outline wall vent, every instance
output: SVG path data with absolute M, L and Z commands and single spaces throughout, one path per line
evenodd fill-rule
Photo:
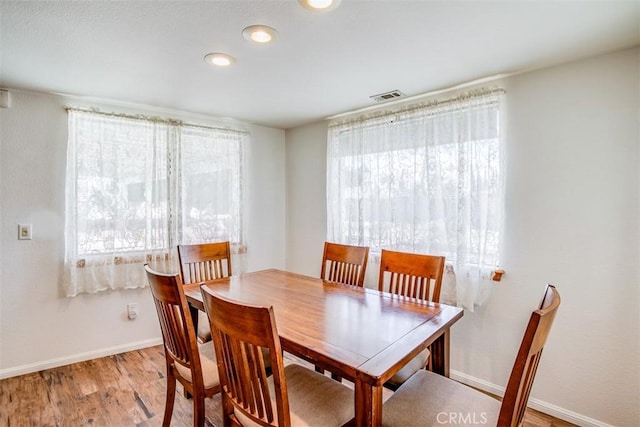
M 392 91 L 370 96 L 370 98 L 377 102 L 385 102 L 387 101 L 396 99 L 406 97 L 406 94 L 398 90 L 394 90 Z

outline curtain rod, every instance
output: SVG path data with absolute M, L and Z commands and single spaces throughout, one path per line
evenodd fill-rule
M 400 114 L 410 113 L 421 109 L 442 107 L 463 101 L 493 95 L 498 95 L 506 93 L 506 90 L 499 88 L 484 88 L 473 90 L 447 99 L 433 100 L 412 104 L 392 110 L 387 110 L 374 112 L 340 120 L 330 123 L 329 128 L 371 120 L 376 120 Z
M 96 108 L 79 108 L 71 106 L 65 106 L 64 108 L 67 112 L 72 111 L 88 113 L 110 117 L 124 118 L 133 120 L 146 121 L 156 123 L 163 123 L 176 126 L 186 126 L 210 130 L 225 131 L 237 133 L 249 134 L 249 131 L 227 127 L 221 127 L 201 125 L 187 122 L 181 120 L 156 116 L 149 116 L 142 114 L 115 113 L 113 112 L 104 112 Z

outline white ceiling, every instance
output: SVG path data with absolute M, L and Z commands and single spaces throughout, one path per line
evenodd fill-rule
M 1 87 L 72 94 L 237 119 L 278 128 L 289 128 L 350 110 L 374 105 L 368 96 L 397 89 L 412 96 L 503 73 L 515 73 L 640 44 L 640 1 L 458 1 L 343 0 L 339 8 L 326 13 L 314 13 L 299 6 L 296 0 L 174 1 L 0 1 Z M 271 46 L 255 46 L 242 39 L 241 30 L 251 24 L 266 24 L 279 30 L 279 41 Z M 229 69 L 215 69 L 203 61 L 205 53 L 223 51 L 237 57 L 237 63 Z

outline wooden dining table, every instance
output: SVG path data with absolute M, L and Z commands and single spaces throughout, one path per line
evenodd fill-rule
M 205 286 L 219 295 L 244 303 L 265 306 L 273 306 L 282 349 L 353 382 L 355 386 L 354 399 L 355 425 L 360 426 L 381 426 L 382 420 L 383 384 L 426 347 L 431 346 L 432 370 L 446 376 L 449 374 L 449 341 L 450 327 L 464 315 L 461 308 L 404 297 L 371 289 L 344 285 L 285 271 L 272 269 L 244 274 L 208 282 L 185 285 L 185 295 L 193 311 L 204 310 L 200 286 Z

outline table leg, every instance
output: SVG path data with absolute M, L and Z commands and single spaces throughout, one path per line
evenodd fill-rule
M 431 346 L 431 359 L 432 371 L 444 376 L 449 377 L 450 340 L 449 329 L 442 333 L 443 334 L 434 341 Z
M 356 378 L 355 385 L 355 422 L 357 427 L 370 426 L 382 426 L 382 403 L 383 389 L 382 385 L 378 386 L 374 386 Z

